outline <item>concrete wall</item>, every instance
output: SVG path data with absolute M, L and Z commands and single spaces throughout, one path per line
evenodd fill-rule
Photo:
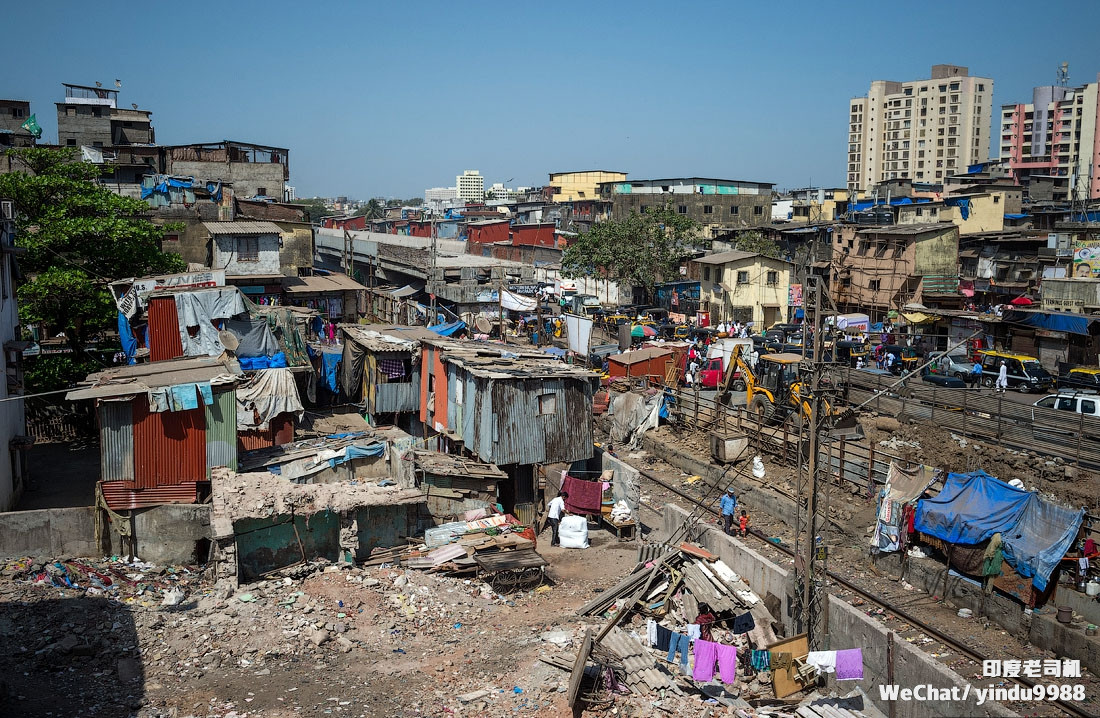
M 213 260 L 213 267 L 225 270 L 227 275 L 281 275 L 280 248 L 280 236 L 272 234 L 247 237 L 238 237 L 234 235 L 219 235 L 214 239 Z M 258 239 L 258 261 L 238 261 L 238 239 Z
M 842 692 L 859 686 L 879 709 L 889 713 L 889 703 L 880 699 L 878 686 L 887 683 L 888 629 L 842 599 L 829 595 L 830 649 L 862 648 L 864 677 L 862 681 L 847 681 L 837 684 L 833 677 L 826 678 L 830 687 Z M 716 554 L 762 598 L 770 594 L 781 600 L 781 620 L 787 627 L 787 635 L 793 635 L 793 621 L 787 616 L 793 578 L 789 573 L 736 538 L 724 535 L 716 526 L 704 527 L 700 542 L 706 549 Z M 903 640 L 894 640 L 894 682 L 903 687 L 928 685 L 941 689 L 967 685 L 963 678 L 922 651 Z M 972 699 L 966 702 L 895 702 L 895 718 L 1010 716 L 1016 715 L 999 704 L 988 702 L 980 706 Z M 665 536 L 675 533 L 688 518 L 688 512 L 678 506 L 666 503 L 662 518 L 662 531 Z
M 58 143 L 63 146 L 96 145 L 103 146 L 112 145 L 110 116 L 112 108 L 100 105 L 65 105 L 59 103 L 57 107 L 58 131 Z
M 0 513 L 0 556 L 7 557 L 35 556 L 40 558 L 77 557 L 101 557 L 106 551 L 95 544 L 93 506 Z M 206 560 L 206 555 L 196 557 L 196 548 L 211 537 L 210 505 L 167 505 L 134 511 L 134 528 L 137 557 L 158 565 L 191 563 Z M 122 552 L 117 532 L 112 529 L 110 552 L 116 554 Z
M 191 176 L 207 181 L 212 180 L 219 180 L 232 183 L 236 196 L 247 199 L 255 196 L 260 188 L 264 189 L 267 195 L 281 201 L 284 195 L 285 182 L 284 177 L 285 166 L 280 163 L 256 162 L 214 162 L 187 160 L 170 160 L 169 173 L 176 175 Z
M 627 217 L 631 212 L 654 211 L 669 203 L 673 212 L 678 212 L 680 205 L 685 208 L 684 215 L 699 223 L 703 236 L 710 236 L 710 228 L 723 227 L 729 228 L 762 226 L 771 222 L 771 192 L 767 191 L 756 194 L 690 194 L 671 193 L 667 194 L 640 193 L 636 194 L 613 194 L 612 199 L 612 218 L 618 220 Z M 705 209 L 710 206 L 710 213 Z
M 957 275 L 959 235 L 957 229 L 947 229 L 933 235 L 921 237 L 914 242 L 913 274 L 922 276 L 931 275 Z

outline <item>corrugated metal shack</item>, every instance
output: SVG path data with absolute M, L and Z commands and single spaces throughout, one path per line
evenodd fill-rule
M 351 400 L 365 405 L 365 412 L 372 422 L 382 416 L 404 414 L 410 415 L 405 417 L 393 416 L 395 423 L 402 424 L 419 410 L 421 381 L 420 342 L 425 339 L 438 338 L 437 334 L 422 327 L 415 327 L 377 324 L 340 326 L 345 341 L 340 380 L 342 390 Z
M 236 403 L 235 388 L 241 373 L 237 361 L 227 358 L 198 357 L 114 368 L 90 375 L 81 387 L 66 394 L 69 400 L 95 399 L 100 428 L 101 465 L 100 486 L 107 504 L 113 510 L 135 509 L 167 503 L 196 503 L 201 485 L 205 485 L 214 467 L 237 468 Z
M 497 495 L 504 509 L 526 522 L 534 517 L 534 465 L 585 460 L 593 454 L 592 398 L 598 377 L 590 371 L 565 364 L 541 352 L 531 352 L 504 345 L 443 340 L 425 340 L 422 344 L 421 417 L 427 433 L 436 432 L 435 448 L 453 453 L 464 449 L 482 461 L 496 464 L 514 480 L 502 483 Z
M 674 361 L 674 352 L 670 349 L 649 347 L 609 356 L 608 360 L 608 373 L 611 378 L 626 377 L 648 378 L 654 381 L 663 381 L 667 375 L 669 362 Z

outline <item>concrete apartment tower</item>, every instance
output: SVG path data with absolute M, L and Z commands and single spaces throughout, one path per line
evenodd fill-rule
M 866 97 L 853 98 L 849 103 L 849 129 L 846 179 L 849 190 L 869 190 L 877 183 L 888 179 L 907 178 L 920 183 L 942 183 L 947 176 L 965 171 L 968 165 L 986 161 L 989 156 L 989 126 L 991 121 L 993 85 L 991 78 L 969 76 L 968 68 L 954 65 L 933 65 L 930 79 L 905 82 L 874 80 Z
M 456 176 L 456 186 L 458 199 L 465 201 L 480 202 L 484 200 L 484 179 L 480 174 L 478 170 L 465 170 L 462 175 Z
M 1029 198 L 1037 200 L 1068 201 L 1100 198 L 1100 94 L 1097 81 L 1076 87 L 1060 85 L 1034 87 L 1031 104 L 1002 104 L 999 144 L 1000 160 L 1006 163 L 1013 179 L 1028 190 Z

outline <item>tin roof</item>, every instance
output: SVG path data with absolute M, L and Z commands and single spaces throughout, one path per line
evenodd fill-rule
M 67 400 L 102 399 L 148 393 L 151 389 L 179 384 L 208 382 L 214 385 L 235 383 L 242 374 L 239 363 L 223 354 L 221 357 L 195 357 L 117 367 L 90 374 L 79 387 L 66 394 Z
M 211 235 L 247 235 L 280 234 L 282 230 L 275 223 L 264 221 L 237 221 L 233 222 L 203 222 L 204 226 Z
M 697 263 L 708 264 L 721 264 L 759 257 L 768 260 L 789 264 L 787 261 L 779 258 L 771 257 L 758 253 L 734 250 L 699 257 L 692 260 Z
M 447 454 L 431 451 L 414 451 L 414 459 L 416 467 L 426 473 L 439 476 L 463 477 L 476 479 L 497 480 L 506 480 L 509 476 L 494 464 L 486 463 L 456 455 Z
M 438 338 L 439 335 L 423 327 L 378 324 L 364 325 L 343 324 L 339 326 L 351 341 L 369 350 L 379 352 L 412 351 L 418 348 L 420 340 Z
M 296 277 L 284 277 L 282 282 L 284 291 L 291 293 L 313 293 L 365 290 L 368 288 L 342 273 L 331 273 L 333 274 Z
M 560 377 L 591 378 L 597 376 L 591 370 L 563 363 L 543 352 L 526 351 L 518 347 L 485 342 L 467 342 L 454 340 L 434 341 L 427 342 L 443 350 L 442 360 L 463 368 L 475 376 L 498 379 L 519 379 L 546 377 Z
M 648 347 L 642 349 L 609 356 L 608 361 L 614 363 L 625 365 L 631 365 L 647 361 L 652 359 L 671 356 L 673 353 L 671 349 L 660 349 L 656 347 Z

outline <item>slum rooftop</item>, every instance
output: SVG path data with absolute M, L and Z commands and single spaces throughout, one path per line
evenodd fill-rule
M 208 382 L 213 385 L 234 383 L 243 375 L 237 360 L 224 355 L 217 357 L 193 357 L 133 365 L 114 367 L 91 374 L 73 390 L 66 394 L 66 400 L 72 400 L 120 397 L 147 393 L 154 389 L 180 384 Z
M 443 350 L 442 360 L 460 366 L 475 376 L 497 379 L 549 377 L 596 378 L 596 374 L 590 370 L 561 362 L 555 356 L 542 352 L 524 350 L 518 347 L 494 342 L 476 342 L 442 339 L 423 342 Z
M 366 325 L 350 324 L 338 325 L 351 340 L 369 350 L 378 352 L 395 351 L 412 351 L 418 348 L 420 341 L 425 340 L 438 339 L 440 335 L 424 327 L 384 324 L 370 324 Z

